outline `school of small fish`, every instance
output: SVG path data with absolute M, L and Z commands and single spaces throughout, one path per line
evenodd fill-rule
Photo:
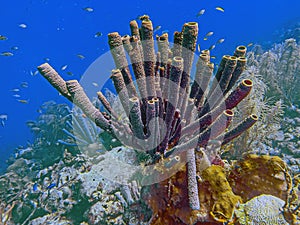
M 29 86 L 28 82 L 24 81 L 20 83 L 20 88 L 16 88 L 11 89 L 11 92 L 13 92 L 13 97 L 19 102 L 24 104 L 28 104 L 29 103 L 29 99 L 23 99 L 21 98 L 20 89 L 21 88 L 28 88 Z M 216 43 L 212 45 L 207 49 L 212 50 L 217 46 L 215 45 L 219 44 L 223 43 L 225 39 L 224 38 L 220 38 Z M 14 56 L 14 53 L 10 51 L 4 51 L 0 53 L 0 56 L 5 56 L 7 57 Z M 3 127 L 4 127 L 7 116 L 6 114 L 2 114 L 1 116 L 0 114 L 0 122 Z M 202 8 L 204 9 L 199 10 L 196 16 L 198 18 L 205 14 L 206 10 L 206 9 Z M 206 34 L 203 39 L 205 41 L 215 33 L 211 31 L 207 33 Z M 87 12 L 92 12 L 95 10 L 91 7 L 85 7 L 81 9 Z M 99 31 L 94 34 L 94 38 L 99 38 L 104 35 L 103 34 L 103 33 Z M 17 25 L 20 28 L 25 29 L 28 27 L 26 23 L 21 23 Z M 35 76 L 38 74 L 38 70 L 30 70 L 30 72 L 29 72 L 31 76 Z M 8 37 L 4 35 L 0 34 L 0 41 L 4 41 L 8 40 Z M 158 32 L 163 27 L 159 25 L 154 28 L 154 32 Z M 223 7 L 218 6 L 214 8 L 219 11 L 223 12 L 225 11 Z M 61 66 L 61 71 L 65 71 L 68 67 L 68 65 L 66 64 Z M 20 48 L 17 46 L 13 46 L 10 48 L 13 52 L 14 51 L 18 50 Z M 80 59 L 85 59 L 85 56 L 81 54 L 76 54 L 76 56 Z M 67 75 L 71 76 L 75 75 L 70 71 L 66 71 Z M 96 82 L 92 82 L 93 87 L 97 87 L 99 86 Z M 200 48 L 200 44 L 198 44 L 197 47 L 198 52 L 200 53 L 201 49 Z M 168 30 L 165 30 L 161 31 L 162 34 L 167 33 L 170 31 Z M 247 46 L 249 47 L 253 45 L 253 43 L 249 43 Z M 50 59 L 48 58 L 44 58 L 45 61 L 50 61 Z M 138 16 L 137 19 L 140 19 L 141 16 Z M 211 56 L 211 58 L 215 58 L 215 56 Z
M 222 44 L 225 40 L 224 38 L 222 38 L 218 39 L 215 43 L 216 44 L 212 44 L 208 49 L 208 50 L 212 51 L 211 50 L 215 49 L 218 44 Z M 214 32 L 213 31 L 209 31 L 203 38 L 204 41 L 207 41 L 213 34 L 214 36 Z M 203 15 L 206 11 L 206 9 L 201 9 L 201 11 L 200 9 L 196 15 L 197 19 L 198 18 Z M 215 7 L 215 10 L 222 12 L 225 12 L 224 8 L 220 6 L 216 6 L 218 7 Z M 200 45 L 199 43 L 197 46 L 197 50 L 199 53 L 201 52 Z M 215 59 L 216 58 L 215 56 L 211 56 L 211 59 Z M 248 45 L 250 46 L 253 44 L 251 43 Z

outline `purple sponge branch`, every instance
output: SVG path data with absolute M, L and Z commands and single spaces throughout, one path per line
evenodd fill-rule
M 254 124 L 258 119 L 259 118 L 255 115 L 253 114 L 249 116 L 246 119 L 240 123 L 234 128 L 225 134 L 222 144 L 223 145 L 227 144 L 229 142 L 244 132 L 252 126 L 254 125 Z
M 94 121 L 95 121 L 96 125 L 100 127 L 105 130 L 110 130 L 111 126 L 108 120 L 104 118 L 104 117 L 100 111 L 95 107 L 86 95 L 83 89 L 77 80 L 70 80 L 66 82 L 66 84 L 67 88 L 72 97 L 74 104 L 76 104 L 86 115 L 87 116 Z
M 122 74 L 124 81 L 127 86 L 128 92 L 129 97 L 137 96 L 137 94 L 128 65 L 129 65 L 127 61 L 125 52 L 122 39 L 118 32 L 114 32 L 109 34 L 108 35 L 109 40 L 109 44 L 111 51 L 111 53 L 114 59 L 115 65 L 116 63 L 116 68 L 120 70 Z
M 69 92 L 67 88 L 66 83 L 63 79 L 48 63 L 45 63 L 39 66 L 38 67 L 39 72 L 47 79 L 52 86 L 56 89 L 65 97 L 72 102 L 72 97 Z

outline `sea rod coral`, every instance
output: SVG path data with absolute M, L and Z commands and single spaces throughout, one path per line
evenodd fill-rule
M 198 33 L 198 24 L 194 22 L 185 23 L 181 32 L 175 32 L 173 46 L 171 47 L 166 33 L 156 37 L 159 52 L 155 53 L 152 22 L 147 15 L 141 17 L 141 28 L 136 21 L 130 21 L 131 36 L 127 35 L 121 37 L 119 33 L 115 32 L 108 34 L 108 41 L 116 67 L 110 74 L 124 112 L 116 111 L 101 91 L 97 92 L 98 97 L 105 109 L 104 113 L 94 106 L 87 96 L 83 88 L 77 80 L 66 81 L 47 63 L 43 64 L 38 67 L 41 74 L 65 97 L 81 109 L 96 125 L 126 146 L 147 155 L 147 160 L 144 164 L 145 168 L 139 181 L 143 185 L 150 185 L 150 193 L 155 194 L 147 200 L 153 211 L 151 224 L 191 224 L 209 222 L 221 223 L 233 221 L 234 210 L 238 204 L 243 202 L 242 198 L 234 193 L 227 179 L 224 162 L 220 157 L 218 150 L 221 146 L 225 145 L 251 127 L 259 118 L 254 114 L 246 115 L 243 121 L 230 128 L 230 124 L 234 116 L 233 109 L 248 95 L 254 82 L 247 78 L 238 83 L 237 82 L 245 68 L 246 62 L 245 56 L 246 46 L 238 46 L 232 56 L 228 55 L 223 56 L 217 71 L 213 77 L 214 64 L 210 60 L 210 50 L 202 50 L 197 62 L 194 78 L 191 74 Z M 204 207 L 201 202 L 207 200 L 206 191 L 212 196 L 208 205 Z M 127 61 L 126 52 L 131 60 L 131 70 Z M 167 191 L 159 193 L 165 186 Z M 126 115 L 127 119 L 122 119 L 121 115 Z M 164 194 L 165 198 L 158 198 Z

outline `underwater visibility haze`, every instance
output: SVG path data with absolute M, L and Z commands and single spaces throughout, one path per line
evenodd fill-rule
M 0 9 L 0 97 L 0 224 L 81 224 L 216 224 L 300 224 L 300 88 L 300 2 L 296 0 L 252 1 L 218 0 L 154 1 L 146 0 L 118 1 L 76 0 L 72 1 L 44 0 L 25 0 L 21 1 L 2 1 Z

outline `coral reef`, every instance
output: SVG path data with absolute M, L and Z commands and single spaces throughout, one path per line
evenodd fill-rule
M 277 44 L 271 49 L 265 52 L 261 55 L 257 55 L 254 50 L 248 57 L 248 65 L 253 66 L 258 69 L 258 74 L 262 77 L 264 82 L 268 85 L 268 89 L 267 96 L 271 96 L 280 99 L 284 100 L 285 104 L 293 108 L 300 105 L 299 98 L 300 95 L 298 86 L 300 82 L 300 65 L 299 67 L 300 59 L 299 54 L 300 48 L 295 39 L 286 39 L 283 43 Z
M 227 143 L 253 125 L 257 119 L 256 115 L 251 115 L 240 124 L 226 133 L 224 137 L 222 135 L 229 124 L 233 115 L 231 111 L 249 92 L 252 86 L 252 81 L 248 79 L 243 80 L 235 89 L 231 90 L 244 69 L 245 63 L 244 55 L 246 50 L 245 46 L 239 46 L 235 52 L 235 56 L 227 56 L 223 58 L 212 88 L 208 89 L 208 80 L 212 77 L 213 65 L 209 60 L 209 51 L 204 51 L 199 58 L 195 79 L 191 88 L 189 87 L 191 66 L 193 60 L 198 32 L 198 24 L 193 22 L 184 24 L 182 34 L 182 43 L 178 46 L 172 46 L 180 49 L 180 55 L 162 56 L 162 52 L 170 54 L 168 39 L 166 35 L 157 38 L 162 49 L 155 58 L 153 43 L 153 30 L 152 23 L 148 16 L 141 17 L 141 35 L 135 34 L 133 30 L 138 28 L 135 21 L 131 22 L 132 35 L 129 45 L 123 46 L 123 42 L 127 36 L 123 38 L 116 32 L 109 34 L 109 44 L 117 69 L 112 71 L 111 76 L 125 113 L 129 118 L 129 124 L 115 119 L 117 114 L 109 104 L 104 95 L 98 92 L 98 96 L 109 115 L 98 110 L 87 97 L 77 80 L 64 81 L 50 65 L 46 63 L 38 67 L 42 75 L 63 95 L 82 109 L 85 114 L 94 121 L 96 125 L 115 136 L 124 144 L 147 152 L 151 157 L 154 163 L 161 158 L 197 147 L 205 147 L 210 139 L 219 139 Z M 132 65 L 137 81 L 138 89 L 135 88 L 125 55 L 125 48 L 131 57 Z M 199 83 L 203 81 L 202 76 L 206 77 L 205 90 Z M 167 62 L 160 61 L 160 57 L 166 58 Z M 203 92 L 208 92 L 206 97 Z M 163 118 L 163 123 L 158 120 Z M 167 88 L 161 88 L 164 84 Z M 226 95 L 224 101 L 222 95 Z M 150 122 L 154 123 L 152 128 Z M 147 92 L 147 96 L 143 96 Z
M 220 147 L 224 146 L 247 130 L 258 120 L 258 116 L 248 111 L 248 115 L 238 122 L 230 124 L 234 116 L 234 109 L 249 93 L 254 83 L 248 77 L 237 83 L 246 67 L 246 46 L 238 46 L 232 56 L 225 54 L 214 77 L 213 74 L 214 65 L 210 61 L 210 50 L 202 50 L 198 59 L 194 79 L 191 75 L 191 71 L 198 33 L 198 24 L 194 22 L 185 23 L 181 31 L 174 34 L 174 46 L 170 48 L 167 33 L 157 37 L 158 53 L 154 51 L 153 24 L 147 15 L 140 17 L 141 27 L 134 21 L 130 21 L 131 36 L 126 35 L 122 37 L 116 32 L 108 34 L 110 48 L 116 67 L 110 74 L 124 112 L 115 111 L 103 93 L 98 92 L 98 97 L 107 112 L 100 112 L 88 98 L 77 80 L 64 81 L 52 67 L 46 63 L 38 67 L 41 74 L 64 96 L 80 108 L 96 125 L 126 146 L 147 154 L 144 171 L 139 171 L 143 178 L 137 181 L 144 185 L 145 180 L 154 179 L 145 193 L 146 199 L 153 212 L 150 224 L 173 224 L 232 223 L 236 220 L 235 211 L 238 205 L 260 194 L 276 194 L 285 200 L 285 206 L 290 204 L 291 188 L 284 189 L 283 185 L 294 184 L 285 164 L 280 158 L 248 155 L 232 167 L 221 159 Z M 296 211 L 284 206 L 283 220 L 288 220 L 292 217 L 292 225 L 297 223 Z M 295 72 L 294 62 L 287 62 L 279 68 Z M 296 46 L 292 44 L 282 52 L 282 57 L 292 54 Z M 126 56 L 126 51 L 130 58 L 135 79 L 131 75 Z M 101 211 L 102 205 L 100 201 L 95 207 Z M 126 115 L 127 119 L 119 120 L 120 114 Z M 288 99 L 292 97 L 287 91 L 284 96 Z M 247 188 L 251 189 L 251 195 L 247 197 Z M 242 109 L 237 111 L 244 116 Z M 257 188 L 256 192 L 252 192 L 252 188 Z M 269 67 L 263 65 L 262 70 Z M 252 200 L 246 207 L 256 200 Z
M 11 165 L 9 171 L 4 175 L 0 177 L 1 219 L 3 224 L 41 224 L 45 221 L 50 224 L 80 224 L 85 222 L 88 224 L 129 224 L 129 222 L 135 224 L 144 224 L 142 223 L 150 218 L 145 213 L 145 218 L 141 218 L 142 215 L 141 210 L 146 207 L 140 202 L 140 187 L 134 182 L 129 185 L 123 185 L 110 181 L 104 176 L 99 175 L 98 170 L 102 165 L 103 159 L 99 159 L 100 163 L 96 166 L 92 167 L 95 163 L 95 158 L 87 155 L 78 155 L 74 156 L 66 151 L 59 162 L 38 171 L 34 177 L 28 175 L 24 173 L 20 174 L 20 170 L 30 167 L 32 163 L 25 165 L 20 163 L 21 158 Z M 119 149 L 114 149 L 111 152 L 115 154 Z
M 284 224 L 299 224 L 299 203 L 297 195 L 299 178 L 292 179 L 287 172 L 287 168 L 284 162 L 278 157 L 247 155 L 245 158 L 238 161 L 231 166 L 227 164 L 223 167 L 219 165 L 213 165 L 208 167 L 201 172 L 197 173 L 200 204 L 200 210 L 192 210 L 188 205 L 187 175 L 185 166 L 182 170 L 170 178 L 158 184 L 153 184 L 145 197 L 154 213 L 150 224 L 223 224 L 226 222 L 233 224 L 261 224 L 257 222 L 261 217 L 265 216 L 267 224 L 274 224 L 271 219 L 284 221 Z M 255 203 L 255 199 L 259 196 L 263 196 L 269 193 L 271 197 L 264 200 L 267 204 L 263 207 L 255 207 L 251 204 L 261 204 L 259 199 L 259 203 Z M 273 198 L 279 203 L 272 208 L 267 205 L 272 204 Z M 276 211 L 272 210 L 276 207 Z
M 288 169 L 285 164 L 283 160 L 276 156 L 272 157 L 265 155 L 261 156 L 250 154 L 245 156 L 243 160 L 233 164 L 234 168 L 231 171 L 229 175 L 229 181 L 235 193 L 242 197 L 243 201 L 245 202 L 254 197 L 263 194 L 271 194 L 282 199 L 287 199 L 287 182 L 285 177 L 285 173 Z
M 213 75 L 213 65 L 209 60 L 209 51 L 205 50 L 198 59 L 196 76 L 190 89 L 191 70 L 198 32 L 198 24 L 194 22 L 186 23 L 183 27 L 181 34 L 182 41 L 173 47 L 173 55 L 168 55 L 172 52 L 169 48 L 168 37 L 164 35 L 157 37 L 161 50 L 155 58 L 154 49 L 153 28 L 151 20 L 146 15 L 141 18 L 142 22 L 140 35 L 134 33 L 138 26 L 135 21 L 130 22 L 132 35 L 127 45 L 123 46 L 127 39 L 122 37 L 116 32 L 108 34 L 109 44 L 117 69 L 113 70 L 111 76 L 125 113 L 129 118 L 129 124 L 116 120 L 115 113 L 103 94 L 98 91 L 98 96 L 109 114 L 108 116 L 95 108 L 84 92 L 77 80 L 64 81 L 52 67 L 46 63 L 38 67 L 41 74 L 64 96 L 81 108 L 86 115 L 94 121 L 97 126 L 117 137 L 125 145 L 145 151 L 151 156 L 153 164 L 161 158 L 165 158 L 197 147 L 205 147 L 210 139 L 216 139 L 224 145 L 253 125 L 257 120 L 257 116 L 251 115 L 231 130 L 222 135 L 229 125 L 233 115 L 231 110 L 251 91 L 252 81 L 248 79 L 244 80 L 233 89 L 232 89 L 244 69 L 246 47 L 240 45 L 236 50 L 233 56 L 224 56 L 211 88 L 208 87 L 209 80 Z M 138 89 L 134 87 L 124 50 L 127 50 L 132 62 L 132 66 L 137 79 Z M 161 61 L 164 57 L 167 62 Z M 143 96 L 146 92 L 148 96 Z M 206 77 L 205 81 L 202 76 Z M 163 120 L 162 124 L 159 119 Z
M 84 88 L 77 80 L 65 81 L 47 62 L 38 67 L 41 74 L 66 98 L 75 105 L 71 111 L 68 106 L 49 103 L 42 106 L 42 113 L 37 120 L 26 123 L 36 135 L 36 142 L 26 148 L 18 149 L 7 173 L 0 177 L 0 219 L 7 224 L 59 224 L 189 224 L 262 224 L 299 224 L 299 170 L 291 172 L 285 161 L 278 156 L 250 154 L 245 154 L 262 140 L 271 141 L 271 135 L 277 135 L 280 130 L 279 116 L 281 108 L 280 96 L 289 103 L 295 102 L 287 82 L 282 81 L 284 91 L 278 92 L 275 107 L 269 107 L 264 98 L 270 94 L 260 79 L 260 74 L 268 79 L 268 75 L 275 71 L 280 79 L 284 70 L 289 74 L 298 73 L 297 60 L 298 46 L 290 39 L 281 47 L 276 47 L 280 59 L 272 52 L 259 57 L 249 53 L 246 61 L 246 46 L 238 46 L 232 55 L 224 55 L 215 74 L 209 50 L 202 50 L 199 57 L 194 54 L 198 35 L 198 24 L 194 22 L 185 23 L 180 32 L 175 32 L 172 47 L 167 33 L 156 37 L 159 52 L 155 52 L 152 23 L 148 15 L 140 16 L 141 26 L 135 21 L 130 22 L 131 35 L 120 36 L 118 32 L 108 33 L 108 41 L 115 64 L 110 76 L 118 96 L 97 91 L 97 101 L 89 99 Z M 273 109 L 278 115 L 268 124 L 262 124 L 269 120 L 267 116 Z M 194 59 L 196 62 L 195 74 L 191 74 Z M 231 155 L 232 144 L 238 149 Z M 231 141 L 240 136 L 241 143 Z M 260 139 L 258 135 L 269 136 Z M 127 58 L 132 62 L 130 68 Z M 249 94 L 252 88 L 256 92 Z M 263 121 L 257 123 L 259 117 Z
M 275 44 L 273 48 L 265 52 L 257 45 L 253 50 L 247 54 L 247 68 L 244 72 L 241 77 L 250 77 L 255 84 L 249 96 L 237 107 L 238 111 L 235 115 L 239 118 L 239 110 L 243 116 L 243 113 L 255 113 L 261 118 L 253 127 L 251 132 L 246 132 L 234 141 L 230 143 L 232 146 L 227 146 L 231 153 L 237 156 L 241 156 L 245 148 L 250 152 L 258 154 L 276 155 L 284 159 L 291 169 L 293 174 L 298 174 L 300 169 L 299 154 L 299 113 L 300 113 L 298 100 L 299 96 L 298 89 L 300 73 L 299 66 L 299 46 L 294 39 L 286 39 L 283 43 Z M 247 107 L 250 103 L 254 107 Z
M 96 134 L 97 129 L 89 123 L 88 119 L 83 117 L 81 112 L 74 108 L 74 116 L 67 105 L 47 102 L 40 107 L 43 111 L 36 121 L 28 121 L 27 125 L 31 128 L 39 128 L 38 136 L 35 142 L 26 148 L 20 146 L 16 151 L 5 174 L 0 177 L 1 224 L 42 224 L 46 219 L 49 224 L 78 224 L 85 221 L 92 225 L 101 213 L 100 224 L 117 224 L 128 224 L 128 221 L 144 221 L 139 218 L 141 209 L 139 202 L 140 196 L 137 184 L 128 187 L 124 185 L 117 185 L 98 173 L 99 166 L 105 167 L 103 158 L 106 148 L 99 148 L 101 134 Z M 50 137 L 50 144 L 45 131 L 50 130 L 54 132 L 59 132 L 61 136 Z M 133 160 L 125 149 L 120 156 L 124 159 Z M 100 199 L 104 206 L 101 211 L 95 206 Z M 81 134 L 75 134 L 80 130 L 70 128 L 75 126 L 79 120 Z M 119 148 L 110 150 L 110 154 L 117 155 Z M 118 202 L 114 207 L 107 208 L 113 202 Z M 44 154 L 48 151 L 53 151 L 49 154 Z M 78 211 L 83 213 L 78 217 Z M 80 136 L 82 141 L 77 140 Z M 86 128 L 90 128 L 87 132 Z

